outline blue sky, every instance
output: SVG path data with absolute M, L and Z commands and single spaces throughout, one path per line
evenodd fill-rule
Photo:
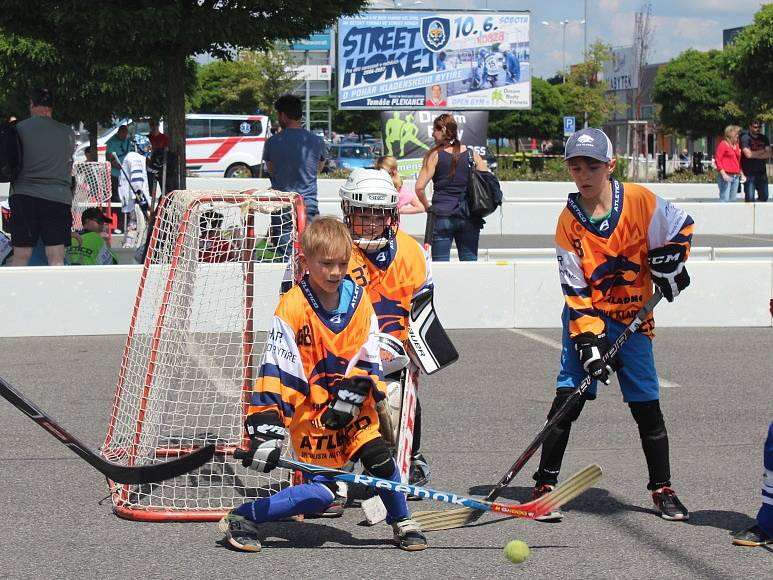
M 531 46 L 532 74 L 545 78 L 554 75 L 562 66 L 562 33 L 560 21 L 569 20 L 566 29 L 566 65 L 582 61 L 584 25 L 579 22 L 584 18 L 584 0 L 534 0 L 425 0 L 417 4 L 417 0 L 375 0 L 374 4 L 380 7 L 393 7 L 395 3 L 414 9 L 464 9 L 472 4 L 476 9 L 527 10 L 531 12 Z M 718 49 L 722 48 L 722 29 L 747 25 L 753 22 L 753 15 L 763 3 L 759 0 L 651 0 L 654 31 L 649 63 L 666 62 L 688 48 L 700 50 Z M 588 45 L 598 38 L 613 46 L 632 45 L 635 13 L 641 10 L 644 0 L 587 0 L 587 31 Z M 550 22 L 549 26 L 541 25 L 542 21 Z

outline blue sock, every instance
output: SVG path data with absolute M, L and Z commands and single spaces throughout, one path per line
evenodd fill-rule
M 278 520 L 299 514 L 308 514 L 322 512 L 334 499 L 334 493 L 320 483 L 307 483 L 288 487 L 269 497 L 243 504 L 234 510 L 235 513 L 258 523 Z
M 387 513 L 386 523 L 390 524 L 404 518 L 410 517 L 405 494 L 383 489 L 377 489 L 377 492 L 385 506 Z M 400 474 L 395 464 L 393 473 L 388 479 L 399 482 L 400 480 Z

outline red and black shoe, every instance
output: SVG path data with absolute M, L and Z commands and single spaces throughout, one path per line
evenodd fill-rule
M 534 518 L 536 521 L 545 522 L 560 522 L 564 516 L 559 510 L 554 510 L 550 512 Z M 538 484 L 533 488 L 532 500 L 535 500 L 551 492 L 555 489 L 555 486 L 548 484 Z
M 662 487 L 652 492 L 652 499 L 662 518 L 671 521 L 685 521 L 689 519 L 689 512 L 685 506 L 681 503 L 673 489 L 669 487 Z

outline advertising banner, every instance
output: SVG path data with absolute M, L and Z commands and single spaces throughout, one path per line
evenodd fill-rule
M 415 110 L 413 111 L 382 111 L 381 116 L 381 132 L 384 143 L 384 154 L 397 158 L 399 171 L 402 177 L 414 177 L 420 170 L 424 156 L 435 144 L 432 133 L 434 119 L 446 110 Z M 476 151 L 485 158 L 486 154 L 488 111 L 466 111 L 464 112 L 453 112 L 458 128 L 458 134 L 460 142 Z
M 615 91 L 638 88 L 638 71 L 635 61 L 635 50 L 633 46 L 613 48 L 611 52 L 611 60 L 604 63 L 604 76 L 610 91 Z
M 339 109 L 408 110 L 447 108 L 455 110 L 506 109 L 530 109 L 531 103 L 529 29 L 530 14 L 526 12 L 429 12 L 412 10 L 375 12 L 339 19 L 337 41 L 337 84 Z

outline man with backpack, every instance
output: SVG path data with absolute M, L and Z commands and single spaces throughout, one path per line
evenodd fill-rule
M 49 266 L 64 265 L 65 246 L 69 245 L 72 225 L 71 207 L 73 194 L 71 180 L 72 158 L 76 142 L 73 130 L 68 126 L 53 120 L 52 114 L 54 98 L 48 89 L 35 89 L 30 96 L 30 117 L 16 124 L 22 155 L 18 173 L 11 181 L 9 202 L 12 215 L 11 226 L 11 238 L 14 250 L 11 266 L 27 266 L 38 239 L 42 240 Z

